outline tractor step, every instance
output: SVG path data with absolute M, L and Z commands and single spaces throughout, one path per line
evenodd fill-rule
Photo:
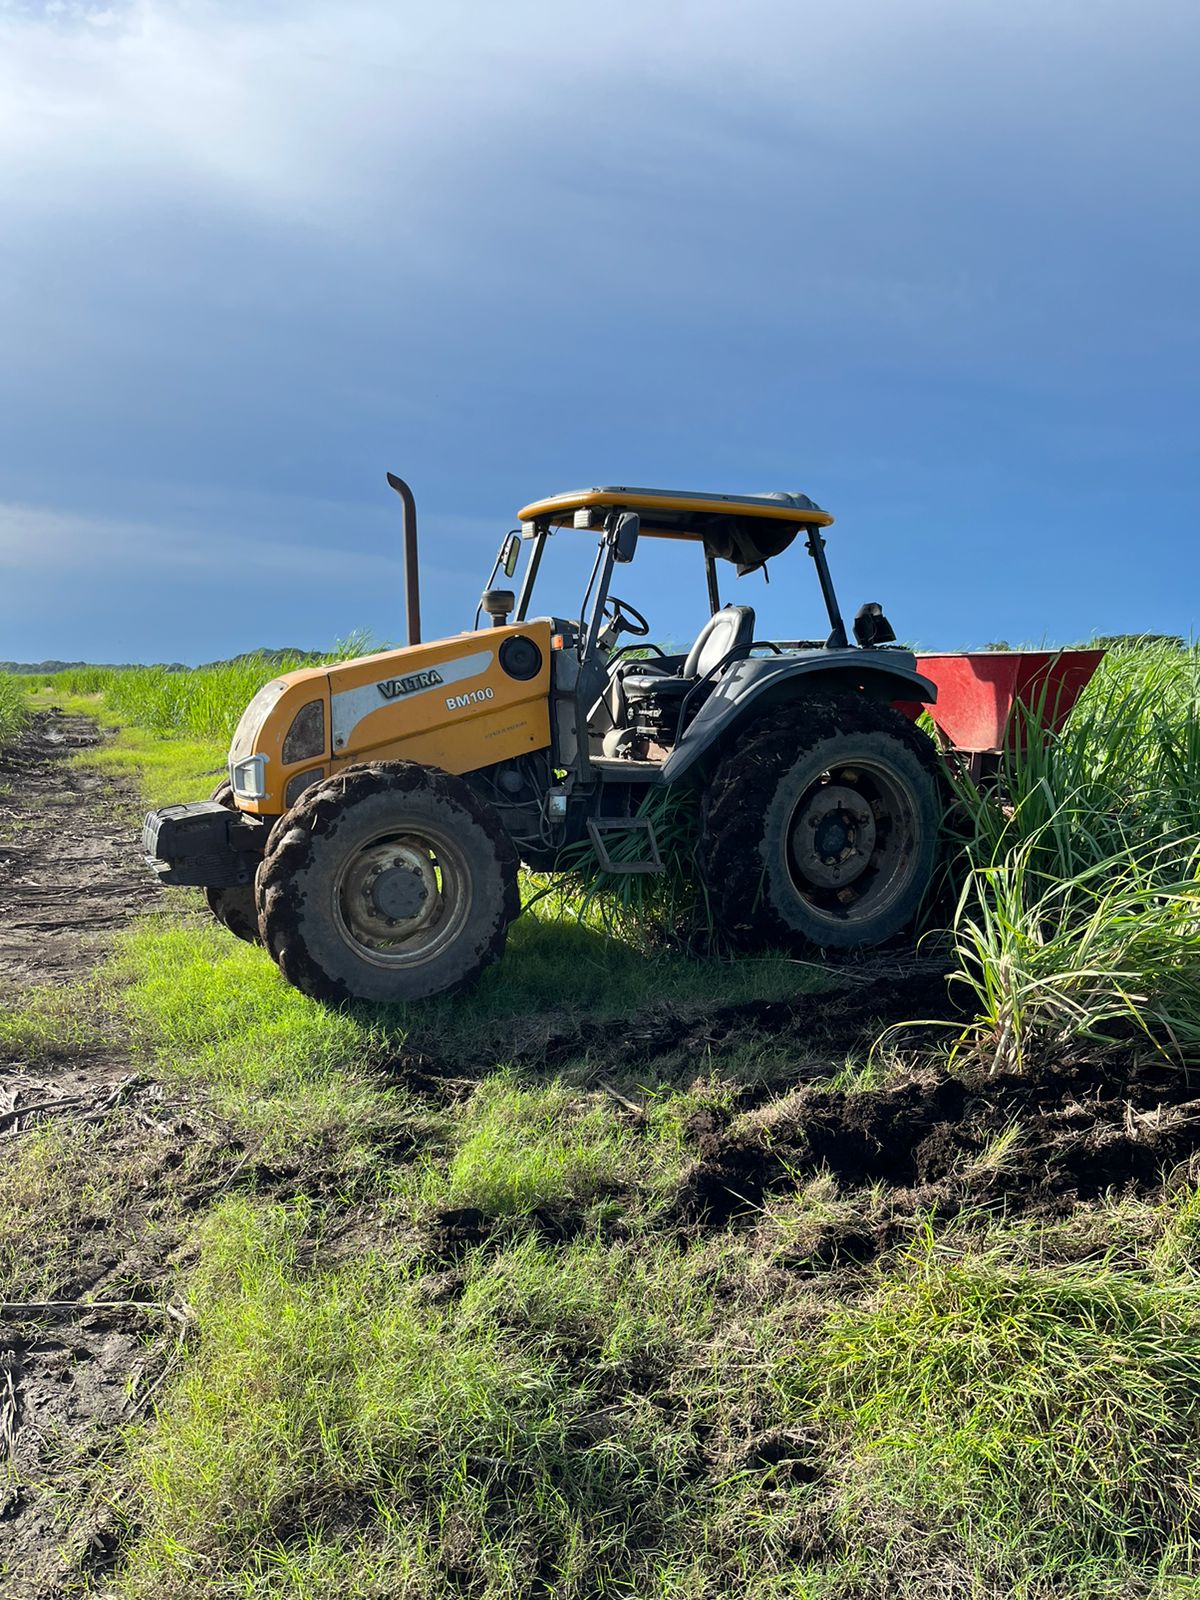
M 664 867 L 652 818 L 644 817 L 634 818 L 588 818 L 587 828 L 602 871 L 613 874 L 653 874 L 662 872 Z M 629 836 L 636 833 L 645 835 L 649 853 L 640 859 L 630 861 L 614 859 L 601 836 L 605 833 Z

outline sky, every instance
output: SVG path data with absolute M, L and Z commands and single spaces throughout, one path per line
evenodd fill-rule
M 418 496 L 425 635 L 468 628 L 499 540 L 528 500 L 585 484 L 623 483 L 734 492 L 801 489 L 835 514 L 827 549 L 845 611 L 879 599 L 902 637 L 933 649 L 1197 628 L 1200 380 L 1200 7 L 1186 0 L 504 0 L 325 0 L 112 0 L 96 4 L 0 0 L 0 658 L 204 661 L 258 646 L 323 648 L 355 632 L 395 641 L 404 631 L 399 505 L 384 473 L 401 472 Z M 647 540 L 619 586 L 663 638 L 690 639 L 707 614 L 698 554 Z M 757 606 L 760 635 L 819 635 L 822 617 L 812 564 L 796 546 L 762 575 L 723 582 L 723 597 Z M 577 609 L 576 550 L 562 549 L 563 575 L 546 566 L 545 610 Z

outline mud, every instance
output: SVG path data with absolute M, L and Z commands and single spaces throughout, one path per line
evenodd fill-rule
M 195 1130 L 94 1019 L 83 1042 L 28 1058 L 0 1053 L 0 1164 L 15 1157 L 21 1140 L 49 1120 L 95 1131 L 108 1160 L 121 1160 L 137 1173 L 141 1196 L 136 1210 L 115 1218 L 81 1204 L 68 1265 L 45 1294 L 54 1306 L 25 1300 L 0 1307 L 0 1590 L 7 1600 L 50 1600 L 107 1571 L 118 1545 L 115 1485 L 99 1468 L 120 1427 L 142 1413 L 178 1335 L 153 1303 L 165 1273 L 171 1234 L 160 1223 L 177 1199 L 182 1172 L 192 1182 L 204 1162 L 188 1151 Z M 15 747 L 0 753 L 0 998 L 19 1004 L 22 988 L 85 979 L 100 955 L 105 937 L 156 903 L 159 893 L 131 847 L 139 811 L 130 788 L 68 760 L 75 751 L 97 745 L 101 736 L 91 720 L 51 713 L 38 714 Z M 118 1301 L 111 1310 L 80 1305 L 83 1301 Z
M 924 1024 L 943 1021 L 958 1014 L 943 963 L 935 961 L 896 970 L 863 964 L 855 971 L 842 969 L 835 988 L 786 1000 L 755 1000 L 688 1012 L 664 1008 L 638 1015 L 624 1025 L 584 1020 L 541 1041 L 519 1042 L 515 1057 L 517 1064 L 538 1064 L 553 1069 L 581 1060 L 615 1067 L 623 1076 L 650 1068 L 668 1077 L 677 1068 L 694 1075 L 698 1061 L 729 1049 L 768 1040 L 775 1057 L 785 1058 L 788 1076 L 804 1075 L 806 1067 L 828 1076 L 831 1060 L 841 1066 L 840 1057 L 868 1048 L 886 1027 L 906 1022 L 905 1041 L 911 1045 L 929 1033 Z
M 729 1082 L 731 1052 L 762 1057 L 740 1072 L 739 1096 L 743 1105 L 762 1098 L 784 1083 L 833 1075 L 851 1057 L 862 1058 L 886 1029 L 901 1029 L 896 1038 L 908 1050 L 945 1038 L 944 1024 L 961 1016 L 942 959 L 905 965 L 878 961 L 839 969 L 834 987 L 784 1000 L 754 1000 L 716 1006 L 659 1004 L 621 1020 L 575 1017 L 550 1023 L 512 1024 L 509 1034 L 481 1041 L 483 1047 L 455 1054 L 415 1029 L 404 1051 L 382 1064 L 380 1071 L 412 1092 L 445 1103 L 467 1098 L 500 1059 L 534 1082 L 561 1072 L 588 1085 L 609 1084 L 627 1087 L 635 1098 L 648 1082 L 660 1087 L 691 1085 L 707 1068 Z
M 944 1218 L 977 1206 L 1000 1208 L 1007 1214 L 1059 1214 L 1105 1193 L 1155 1192 L 1178 1168 L 1200 1163 L 1200 1084 L 1162 1058 L 1115 1052 L 1103 1057 L 1070 1056 L 1022 1074 L 989 1075 L 979 1067 L 958 1076 L 933 1066 L 909 1072 L 878 1089 L 847 1092 L 809 1086 L 706 1135 L 675 1200 L 675 1221 L 720 1226 L 758 1215 L 771 1196 L 793 1191 L 818 1174 L 828 1174 L 843 1193 L 880 1185 L 889 1196 L 868 1227 L 860 1221 L 827 1231 L 812 1243 L 811 1265 L 866 1260 L 895 1236 L 891 1223 L 918 1209 L 936 1209 Z
M 66 758 L 76 751 L 96 746 L 102 738 L 91 719 L 47 712 L 37 714 L 15 747 L 0 752 L 0 993 L 24 982 L 62 982 L 85 974 L 94 960 L 98 937 L 127 923 L 132 916 L 156 902 L 159 892 L 131 845 L 139 814 L 131 790 L 94 769 L 72 765 Z

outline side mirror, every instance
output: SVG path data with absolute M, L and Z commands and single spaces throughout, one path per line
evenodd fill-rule
M 633 512 L 625 512 L 618 515 L 612 535 L 613 553 L 614 561 L 619 564 L 628 564 L 633 560 L 640 531 L 640 515 Z
M 521 538 L 519 532 L 515 531 L 508 533 L 502 548 L 501 566 L 506 577 L 512 578 L 516 571 L 520 557 Z

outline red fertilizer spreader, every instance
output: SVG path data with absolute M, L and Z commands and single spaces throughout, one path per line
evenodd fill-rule
M 1018 745 L 1030 723 L 1056 734 L 1060 729 L 1106 653 L 1096 648 L 1052 651 L 981 651 L 917 656 L 917 671 L 937 685 L 937 703 L 927 706 L 917 702 L 895 702 L 896 708 L 914 720 L 927 709 L 945 746 L 966 758 L 967 770 L 976 778 L 998 763 L 998 758 Z

